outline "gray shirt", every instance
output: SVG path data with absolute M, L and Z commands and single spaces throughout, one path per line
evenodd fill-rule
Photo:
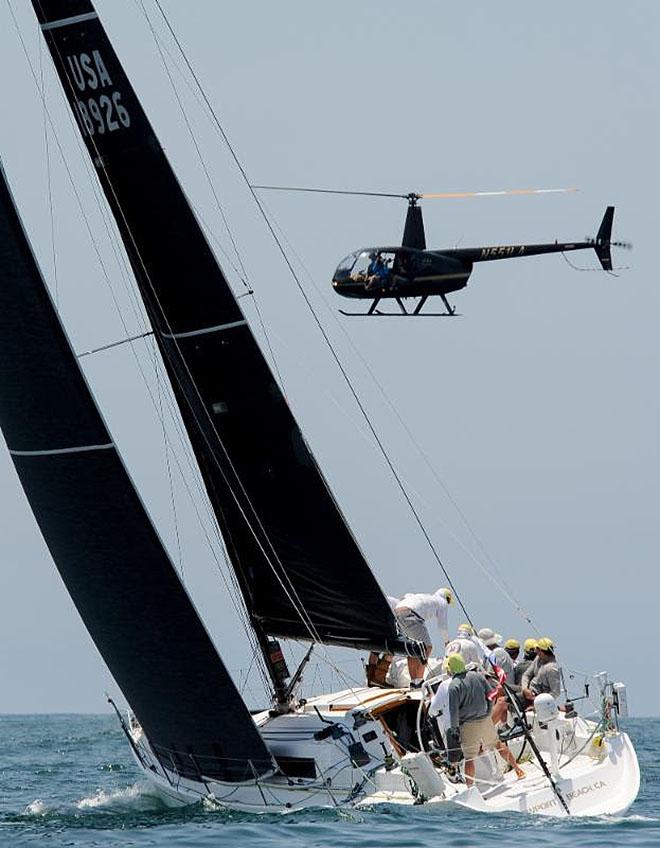
M 448 690 L 450 721 L 451 728 L 457 728 L 466 722 L 487 716 L 490 712 L 490 703 L 487 699 L 487 695 L 491 688 L 490 684 L 482 673 L 474 671 L 467 672 L 453 676 Z
M 514 669 L 513 684 L 520 688 L 522 681 L 523 676 L 529 667 L 534 661 L 535 656 L 534 659 L 527 659 L 525 658 L 516 663 Z
M 560 695 L 561 687 L 561 671 L 555 660 L 543 663 L 542 664 L 538 656 L 529 666 L 524 673 L 522 679 L 522 687 L 530 689 L 535 696 L 544 693 L 548 693 L 557 699 Z

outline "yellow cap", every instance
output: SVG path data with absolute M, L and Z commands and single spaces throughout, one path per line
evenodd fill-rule
M 504 648 L 509 649 L 520 650 L 520 643 L 515 639 L 509 639 L 505 643 Z
M 471 634 L 475 632 L 473 626 L 468 623 L 463 623 L 458 626 L 458 631 L 465 631 Z
M 527 638 L 524 643 L 524 652 L 530 652 L 535 651 L 538 645 L 537 640 L 532 638 Z
M 547 652 L 554 652 L 554 646 L 553 641 L 547 637 L 543 637 L 537 641 L 537 648 L 542 651 Z
M 443 587 L 437 590 L 437 594 L 443 596 L 449 605 L 453 604 L 454 600 L 452 591 L 448 587 Z
M 461 655 L 457 653 L 455 653 L 448 656 L 445 661 L 445 665 L 447 670 L 452 676 L 466 671 L 465 661 Z

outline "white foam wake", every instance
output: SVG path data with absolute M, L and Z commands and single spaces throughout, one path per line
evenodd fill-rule
M 41 816 L 45 815 L 48 811 L 46 804 L 40 799 L 36 799 L 26 806 L 24 810 L 24 815 L 35 816 Z
M 152 809 L 163 806 L 153 794 L 149 794 L 147 786 L 141 782 L 124 788 L 111 790 L 98 789 L 94 795 L 82 799 L 75 803 L 75 807 L 80 811 L 99 809 L 118 811 L 131 811 Z

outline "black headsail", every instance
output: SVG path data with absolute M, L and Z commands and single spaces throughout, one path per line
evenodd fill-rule
M 330 644 L 405 652 L 386 600 L 342 516 L 275 381 L 89 0 L 32 0 L 66 94 L 122 234 L 199 465 L 257 634 L 317 640 Z
M 162 764 L 190 777 L 203 775 L 229 781 L 245 780 L 274 769 L 271 757 L 254 723 L 201 622 L 135 490 L 84 379 L 41 276 L 0 166 L 0 423 L 21 482 L 45 540 L 67 588 L 91 636 L 139 720 Z

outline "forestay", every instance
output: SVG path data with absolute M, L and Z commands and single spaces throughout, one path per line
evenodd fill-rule
M 140 722 L 162 764 L 186 776 L 241 781 L 273 770 L 273 761 L 253 721 L 204 628 L 136 492 L 93 399 L 45 287 L 0 166 L 0 421 L 15 467 L 41 531 L 66 586 L 92 638 Z
M 227 283 L 89 0 L 32 0 L 66 94 L 120 230 L 222 533 L 256 632 L 357 647 L 403 651 L 410 647 L 399 640 L 390 608 L 342 516 Z

